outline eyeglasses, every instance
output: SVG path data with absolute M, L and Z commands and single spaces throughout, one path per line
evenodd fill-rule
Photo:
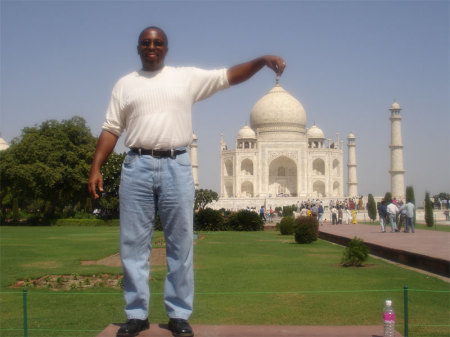
M 161 40 L 151 40 L 147 39 L 139 42 L 139 45 L 143 47 L 149 47 L 153 43 L 155 47 L 163 47 L 165 44 L 165 42 Z

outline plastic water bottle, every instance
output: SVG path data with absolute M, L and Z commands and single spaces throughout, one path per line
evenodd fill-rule
M 383 312 L 384 330 L 384 337 L 394 337 L 395 335 L 395 315 L 394 311 L 392 307 L 392 301 L 390 300 L 386 300 L 385 307 Z

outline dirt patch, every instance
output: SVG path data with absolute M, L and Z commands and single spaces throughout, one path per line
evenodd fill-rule
M 76 274 L 71 275 L 45 275 L 38 279 L 26 279 L 18 282 L 11 286 L 13 288 L 45 288 L 57 291 L 92 288 L 96 287 L 99 288 L 110 288 L 119 289 L 123 288 L 123 275 L 117 275 L 106 274 L 83 276 Z
M 92 265 L 103 265 L 113 267 L 120 267 L 122 266 L 119 253 L 114 254 L 99 260 L 93 260 L 81 261 L 81 265 L 85 266 Z M 166 253 L 165 248 L 153 248 L 151 253 L 150 260 L 150 266 L 164 266 L 166 263 Z

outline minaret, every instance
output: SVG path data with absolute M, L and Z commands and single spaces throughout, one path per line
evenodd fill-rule
M 402 119 L 400 114 L 401 110 L 400 105 L 395 101 L 391 106 L 390 110 L 391 114 L 390 118 L 391 124 L 391 142 L 390 146 L 391 152 L 391 167 L 390 171 L 391 179 L 391 191 L 392 197 L 401 200 L 405 200 L 405 189 L 404 176 L 405 172 L 403 164 L 403 147 L 402 142 L 401 123 L 401 119 Z
M 348 197 L 355 197 L 358 195 L 358 191 L 357 187 L 358 187 L 357 177 L 356 150 L 356 146 L 355 142 L 356 138 L 352 132 L 348 136 L 348 161 L 347 165 L 348 169 L 348 179 L 347 183 L 348 187 Z
M 190 147 L 191 147 L 190 156 L 192 168 L 194 184 L 196 191 L 199 187 L 198 174 L 198 161 L 197 156 L 198 144 L 198 140 L 197 136 L 193 133 L 192 140 Z

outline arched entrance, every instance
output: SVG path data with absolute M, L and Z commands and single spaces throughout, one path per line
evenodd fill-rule
M 269 193 L 275 196 L 297 196 L 297 166 L 295 162 L 291 159 L 285 156 L 280 156 L 272 161 L 269 166 Z

